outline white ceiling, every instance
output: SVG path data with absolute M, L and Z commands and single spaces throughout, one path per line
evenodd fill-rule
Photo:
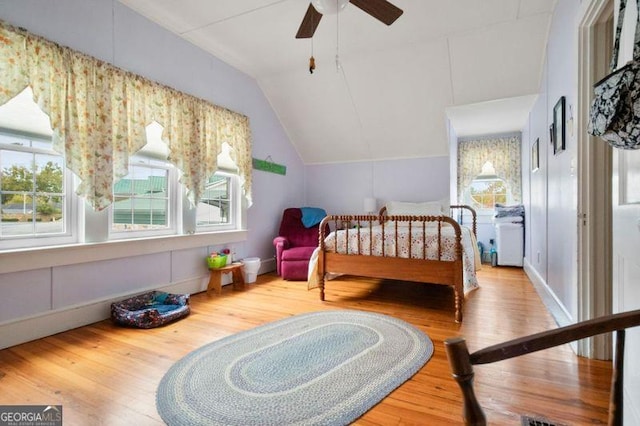
M 307 71 L 312 42 L 294 37 L 309 4 L 308 0 L 120 0 L 122 3 L 255 78 L 273 107 L 288 135 L 306 164 L 374 159 L 409 158 L 448 155 L 447 116 L 458 136 L 517 131 L 523 128 L 539 87 L 551 16 L 557 0 L 391 0 L 405 12 L 392 26 L 386 26 L 353 5 L 348 5 L 341 14 L 324 16 L 313 38 L 313 51 L 317 69 L 312 75 Z M 335 63 L 337 38 L 341 68 L 338 72 Z

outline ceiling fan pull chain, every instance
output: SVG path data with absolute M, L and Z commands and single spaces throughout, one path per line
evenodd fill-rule
M 313 37 L 311 37 L 311 55 L 309 59 L 309 71 L 312 75 L 315 69 L 315 62 L 313 44 Z

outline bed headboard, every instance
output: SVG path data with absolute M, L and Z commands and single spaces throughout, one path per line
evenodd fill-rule
M 472 227 L 473 234 L 477 237 L 477 214 L 475 210 L 471 207 L 467 205 L 449 205 L 450 212 L 449 216 L 455 219 L 462 225 L 464 224 L 465 210 L 471 215 Z M 379 216 L 387 216 L 387 208 L 385 204 L 379 211 Z M 457 212 L 459 213 L 457 219 L 454 214 Z
M 450 216 L 458 221 L 462 226 L 464 223 L 464 212 L 467 211 L 470 213 L 472 222 L 472 229 L 473 233 L 477 238 L 477 214 L 475 210 L 471 206 L 465 205 L 450 205 Z M 459 217 L 457 218 L 454 217 L 454 212 L 459 211 Z

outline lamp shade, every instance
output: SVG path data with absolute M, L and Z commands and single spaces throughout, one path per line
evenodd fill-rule
M 315 9 L 320 13 L 324 15 L 327 14 L 335 14 L 343 10 L 350 0 L 312 0 L 312 3 Z
M 377 202 L 376 198 L 368 197 L 364 199 L 364 208 L 363 210 L 367 213 L 375 213 L 377 209 Z

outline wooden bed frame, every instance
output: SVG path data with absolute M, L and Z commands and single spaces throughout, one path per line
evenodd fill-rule
M 386 216 L 386 207 L 382 207 L 378 215 L 330 215 L 324 218 L 320 225 L 318 265 L 317 270 L 321 301 L 325 299 L 325 276 L 327 272 L 368 277 L 447 285 L 453 287 L 454 295 L 455 321 L 462 322 L 462 312 L 464 301 L 463 277 L 462 241 L 460 224 L 449 216 Z M 438 260 L 396 257 L 398 245 L 396 239 L 396 253 L 380 256 L 365 255 L 359 241 L 360 229 L 371 229 L 374 222 L 383 224 L 383 230 L 391 228 L 394 233 L 399 222 L 409 222 L 409 229 L 422 229 L 424 237 L 426 223 L 436 223 L 438 231 Z M 352 232 L 358 233 L 358 245 L 355 249 L 357 254 L 341 254 L 327 250 L 325 243 L 325 225 L 333 225 L 332 229 L 341 229 L 346 222 L 357 227 L 345 230 L 348 234 Z M 442 260 L 441 236 L 440 232 L 443 224 L 452 226 L 455 233 L 455 260 Z M 450 211 L 469 211 L 472 216 L 472 231 L 476 235 L 477 219 L 475 209 L 465 205 L 450 205 Z M 426 250 L 423 246 L 420 252 L 426 257 Z M 372 246 L 366 252 L 372 252 Z

